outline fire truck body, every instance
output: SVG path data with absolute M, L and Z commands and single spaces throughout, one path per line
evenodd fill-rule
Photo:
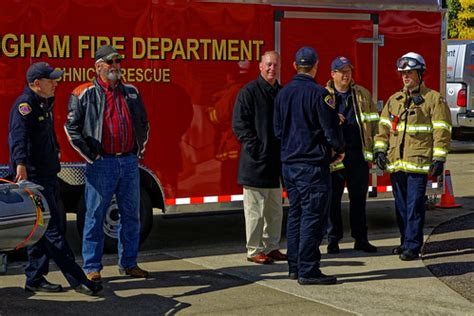
M 151 228 L 153 207 L 170 213 L 219 210 L 242 207 L 242 189 L 236 183 L 238 154 L 232 146 L 231 115 L 236 92 L 241 85 L 257 77 L 259 57 L 265 50 L 278 50 L 282 57 L 281 80 L 283 85 L 291 79 L 294 73 L 292 66 L 294 53 L 300 46 L 314 46 L 319 53 L 320 63 L 316 80 L 323 86 L 330 77 L 330 61 L 338 55 L 349 56 L 355 67 L 354 80 L 372 91 L 374 101 L 380 110 L 389 96 L 402 86 L 394 61 L 409 50 L 421 53 L 427 62 L 426 84 L 430 87 L 444 91 L 443 66 L 446 8 L 437 0 L 396 1 L 342 1 L 314 0 L 286 2 L 282 1 L 170 1 L 152 0 L 91 2 L 86 0 L 22 1 L 7 0 L 0 3 L 0 73 L 1 121 L 0 176 L 6 176 L 9 155 L 7 142 L 8 114 L 15 99 L 21 92 L 25 83 L 25 72 L 29 64 L 38 61 L 46 61 L 65 71 L 56 93 L 55 112 L 56 129 L 61 147 L 62 170 L 60 174 L 62 201 L 66 210 L 78 213 L 79 229 L 84 216 L 84 208 L 82 195 L 84 180 L 84 161 L 68 143 L 63 127 L 67 114 L 68 96 L 75 87 L 95 77 L 93 53 L 98 46 L 112 43 L 123 56 L 123 80 L 138 87 L 147 109 L 151 129 L 144 159 L 141 163 L 142 223 L 142 239 L 146 238 Z M 372 170 L 369 197 L 391 197 L 389 177 Z M 114 201 L 109 210 L 104 229 L 109 238 L 116 238 L 118 218 Z M 436 181 L 429 181 L 429 193 L 438 191 Z

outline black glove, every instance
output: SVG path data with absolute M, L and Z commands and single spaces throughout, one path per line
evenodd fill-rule
M 436 160 L 434 161 L 433 161 L 430 167 L 429 171 L 431 174 L 431 176 L 436 177 L 440 176 L 443 172 L 444 168 L 444 163 L 445 162 Z
M 388 164 L 389 164 L 389 160 L 386 158 L 386 154 L 382 152 L 377 152 L 375 155 L 375 161 L 377 165 L 381 170 L 385 170 L 386 169 Z

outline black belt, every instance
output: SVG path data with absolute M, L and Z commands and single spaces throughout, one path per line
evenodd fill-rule
M 106 157 L 123 157 L 125 156 L 132 155 L 132 152 L 128 152 L 124 153 L 120 152 L 122 153 L 114 153 L 108 154 L 110 153 L 105 153 L 101 156 Z

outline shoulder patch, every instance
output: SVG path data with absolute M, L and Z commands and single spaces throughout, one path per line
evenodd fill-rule
M 324 99 L 324 102 L 333 109 L 335 109 L 335 104 L 334 99 L 331 95 L 327 95 Z
M 28 115 L 32 110 L 31 106 L 27 103 L 20 103 L 18 106 L 18 110 L 21 115 L 24 116 Z

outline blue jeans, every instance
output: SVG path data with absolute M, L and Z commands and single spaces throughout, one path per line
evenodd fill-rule
M 427 180 L 427 174 L 422 174 L 399 172 L 394 172 L 391 176 L 397 219 L 401 236 L 401 243 L 403 248 L 414 252 L 419 253 L 423 244 L 423 229 L 425 217 L 425 199 Z
M 88 273 L 96 271 L 101 271 L 103 267 L 101 261 L 104 243 L 104 235 L 103 228 L 104 218 L 113 196 L 115 194 L 117 201 L 120 217 L 118 245 L 118 263 L 120 268 L 130 268 L 137 265 L 137 257 L 139 245 L 140 225 L 139 217 L 140 211 L 140 185 L 138 163 L 138 159 L 135 155 L 118 156 L 105 156 L 86 166 L 86 174 L 85 197 L 86 212 L 83 236 L 82 252 L 84 263 L 83 268 Z
M 329 208 L 331 179 L 328 166 L 321 166 L 300 163 L 296 164 L 283 164 L 283 173 L 284 181 L 287 191 L 290 204 L 287 222 L 287 251 L 289 270 L 290 273 L 298 273 L 299 277 L 306 278 L 317 277 L 320 273 L 319 269 L 321 256 L 319 248 L 324 235 L 327 222 Z

